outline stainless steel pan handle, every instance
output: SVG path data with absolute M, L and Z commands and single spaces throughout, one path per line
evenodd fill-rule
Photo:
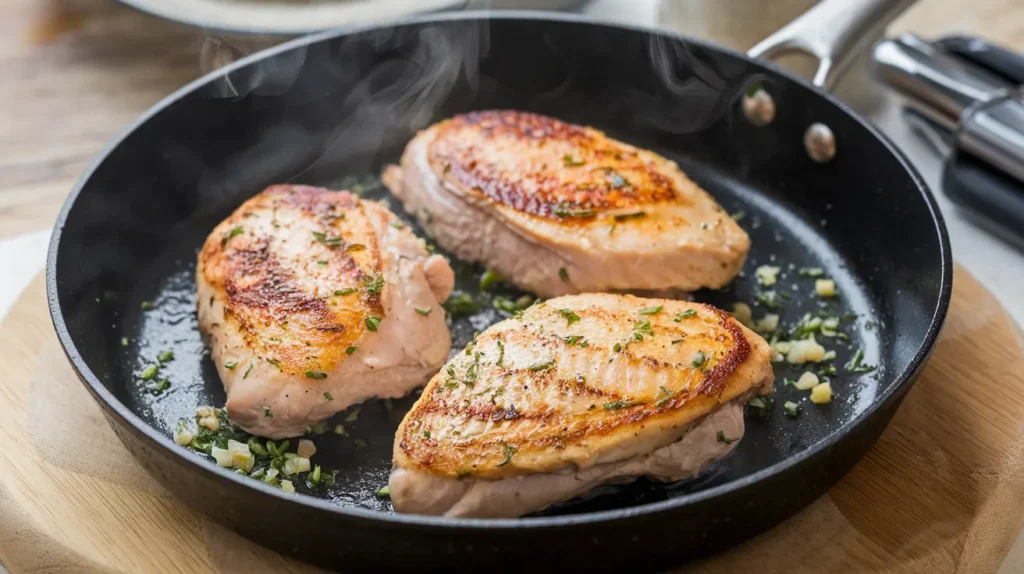
M 748 51 L 749 57 L 770 59 L 789 53 L 805 53 L 818 58 L 819 64 L 812 81 L 814 85 L 829 90 L 833 88 L 858 55 L 863 52 L 884 27 L 915 2 L 915 0 L 822 0 L 789 24 L 760 42 Z

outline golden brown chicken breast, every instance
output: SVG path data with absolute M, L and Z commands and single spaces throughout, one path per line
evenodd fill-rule
M 387 168 L 384 181 L 441 246 L 461 259 L 486 265 L 519 287 L 547 297 L 578 292 L 718 288 L 728 283 L 739 272 L 749 248 L 749 237 L 712 198 L 685 175 L 675 163 L 655 153 L 619 142 L 592 128 L 569 124 L 549 117 L 517 111 L 482 111 L 459 116 L 439 123 L 418 134 L 407 146 L 400 165 Z
M 198 257 L 197 275 L 199 327 L 210 339 L 211 354 L 227 392 L 226 409 L 232 420 L 247 431 L 260 436 L 282 438 L 302 434 L 308 427 L 351 405 L 373 397 L 398 397 L 423 384 L 448 359 L 450 337 L 441 303 L 451 293 L 455 275 L 442 257 L 429 255 L 424 244 L 386 208 L 350 193 L 303 186 L 277 185 L 247 201 L 212 231 Z
M 432 379 L 401 425 L 396 436 L 390 490 L 395 509 L 401 512 L 482 517 L 518 516 L 583 493 L 600 484 L 647 475 L 667 481 L 693 476 L 732 450 L 743 434 L 743 403 L 754 395 L 771 392 L 773 377 L 768 343 L 722 311 L 707 305 L 609 294 L 588 294 L 551 299 L 486 330 Z

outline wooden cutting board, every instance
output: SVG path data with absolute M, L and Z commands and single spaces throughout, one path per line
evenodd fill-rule
M 681 567 L 677 571 L 712 574 L 746 571 L 755 563 L 758 572 L 788 574 L 807 571 L 967 573 L 1018 572 L 1022 564 L 1002 564 L 1024 521 L 1024 340 L 1021 332 L 990 293 L 958 267 L 949 318 L 931 361 L 876 446 L 831 492 L 769 532 L 709 560 Z M 264 549 L 220 527 L 173 498 L 137 466 L 107 426 L 100 411 L 67 364 L 52 331 L 45 300 L 43 279 L 39 276 L 25 292 L 0 327 L 0 363 L 6 368 L 0 387 L 0 559 L 14 574 L 39 571 L 136 572 L 317 572 L 313 568 Z

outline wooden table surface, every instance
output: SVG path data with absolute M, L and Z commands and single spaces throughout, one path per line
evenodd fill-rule
M 146 109 L 200 74 L 198 53 L 204 38 L 200 31 L 139 14 L 110 0 L 0 0 L 0 127 L 0 239 L 50 227 L 61 205 L 77 178 L 107 143 Z M 922 0 L 892 27 L 891 31 L 912 31 L 926 37 L 956 32 L 980 35 L 1012 48 L 1024 50 L 1024 0 Z M 1003 572 L 1024 572 L 1024 542 L 1018 541 Z

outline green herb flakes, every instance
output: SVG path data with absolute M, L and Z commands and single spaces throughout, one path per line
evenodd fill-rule
M 496 362 L 496 366 L 503 367 L 504 352 L 505 352 L 504 346 L 501 340 L 496 340 L 497 348 L 498 346 L 499 354 Z
M 663 310 L 663 305 L 654 306 L 645 308 L 639 310 L 638 313 L 642 315 L 655 315 L 659 313 Z
M 381 488 L 376 492 L 376 496 L 380 497 L 381 498 L 389 498 L 390 496 L 390 490 L 388 486 L 385 486 Z
M 262 410 L 263 412 L 263 416 L 266 418 L 273 418 L 273 415 L 271 410 L 269 406 L 263 406 Z
M 786 415 L 790 417 L 794 417 L 798 416 L 799 412 L 799 405 L 791 401 L 788 401 L 783 405 Z
M 365 320 L 366 327 L 371 331 L 376 332 L 380 323 L 381 318 L 376 316 L 368 316 Z
M 567 154 L 563 156 L 563 162 L 565 167 L 577 167 L 585 165 L 585 161 L 575 159 L 571 154 Z
M 724 431 L 720 430 L 717 433 L 717 441 L 727 445 L 734 442 L 739 439 L 732 439 L 725 437 Z
M 706 361 L 706 356 L 702 351 L 698 351 L 695 355 L 691 363 L 693 367 L 698 368 L 702 367 Z
M 266 362 L 278 368 L 279 369 L 281 369 L 281 364 L 279 360 L 267 358 Z
M 122 337 L 120 341 L 122 347 L 128 347 L 129 345 L 129 341 L 127 337 Z
M 250 362 L 248 369 L 245 372 L 243 376 L 243 379 L 246 379 L 250 373 L 254 365 Z
M 359 417 L 361 411 L 361 407 L 356 406 L 352 411 L 348 413 L 344 419 L 344 423 L 353 423 L 357 421 Z
M 354 353 L 358 350 L 358 346 L 357 345 L 353 345 L 346 348 L 345 351 L 347 355 L 350 355 Z
M 606 403 L 602 405 L 602 408 L 606 410 L 618 410 L 640 404 L 639 402 L 628 400 L 618 400 L 612 402 Z
M 503 281 L 503 278 L 496 272 L 490 269 L 486 269 L 481 276 L 479 283 L 479 288 L 482 290 L 487 290 Z
M 334 432 L 335 434 L 340 436 L 344 436 L 347 434 L 345 428 L 342 424 L 339 424 L 334 427 Z
M 567 320 L 567 324 L 570 325 L 580 320 L 580 318 L 576 313 L 569 309 L 558 309 L 557 312 L 563 317 Z
M 173 351 L 168 350 L 160 353 L 157 358 L 160 363 L 165 363 L 174 360 L 174 355 Z
M 347 288 L 340 290 L 335 290 L 333 293 L 334 296 L 345 296 L 349 295 L 358 291 L 358 289 L 354 288 Z
M 373 295 L 379 295 L 381 292 L 384 285 L 384 279 L 382 275 L 377 275 L 372 278 L 365 280 L 363 284 L 367 293 Z
M 562 282 L 564 282 L 568 283 L 570 279 L 569 280 L 569 275 L 567 270 L 565 267 L 561 267 L 563 268 L 560 268 L 558 273 L 560 278 Z
M 696 309 L 688 309 L 684 311 L 676 314 L 674 318 L 674 322 L 680 322 L 684 319 L 696 316 L 697 314 Z
M 868 365 L 863 362 L 864 357 L 862 350 L 858 349 L 850 361 L 845 364 L 845 368 L 848 372 L 860 374 L 863 373 L 868 373 L 876 370 L 877 366 Z
M 504 450 L 505 459 L 500 464 L 499 462 L 498 466 L 505 466 L 511 463 L 513 456 L 517 453 L 518 449 L 517 447 L 503 443 L 501 443 Z
M 305 372 L 305 377 L 312 379 L 323 379 L 327 378 L 327 374 L 323 372 L 309 370 Z
M 142 371 L 140 376 L 142 380 L 147 381 L 153 379 L 156 375 L 158 371 L 159 367 L 158 365 L 149 365 Z
M 140 309 L 143 311 L 147 311 L 152 310 L 155 308 L 155 304 L 149 301 L 144 301 L 140 303 Z
M 769 309 L 778 309 L 782 306 L 777 293 L 773 290 L 763 291 L 757 294 L 756 298 L 758 303 Z
M 798 269 L 798 273 L 801 277 L 814 278 L 819 278 L 824 276 L 824 269 L 817 267 L 803 267 Z
M 443 305 L 449 314 L 454 318 L 471 315 L 479 311 L 479 306 L 472 296 L 466 293 L 459 292 L 451 295 Z
M 236 226 L 228 231 L 224 236 L 222 240 L 222 246 L 226 245 L 232 238 L 245 232 L 241 226 Z
M 614 222 L 621 222 L 633 219 L 639 218 L 646 217 L 646 212 L 642 211 L 637 212 L 613 215 Z
M 429 316 L 432 310 L 432 308 L 428 307 L 426 308 L 414 308 L 415 312 L 423 316 Z
M 529 367 L 528 368 L 529 371 L 536 372 L 546 370 L 553 367 L 556 361 L 552 359 L 548 362 L 536 364 Z
M 425 430 L 423 433 L 424 438 L 429 439 L 431 438 L 431 431 L 429 430 Z

